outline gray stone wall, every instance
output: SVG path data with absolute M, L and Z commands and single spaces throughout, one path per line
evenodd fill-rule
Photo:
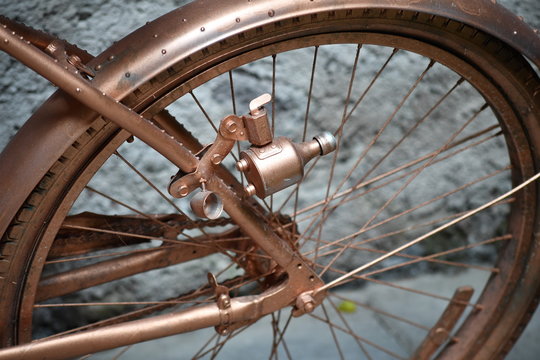
M 95 55 L 107 48 L 112 42 L 121 38 L 141 26 L 146 22 L 168 12 L 177 7 L 189 2 L 188 0 L 151 0 L 138 1 L 84 0 L 73 1 L 57 0 L 42 1 L 38 0 L 28 0 L 20 1 L 2 0 L 0 6 L 2 14 L 36 28 L 45 30 L 78 45 Z M 29 116 L 54 90 L 48 82 L 37 76 L 4 54 L 0 54 L 0 107 L 1 111 L 0 124 L 0 149 L 4 147 L 17 130 Z M 533 27 L 540 28 L 540 3 L 536 0 L 499 0 L 500 3 L 522 17 Z

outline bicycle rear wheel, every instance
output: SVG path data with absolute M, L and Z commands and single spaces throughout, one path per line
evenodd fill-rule
M 274 94 L 271 119 L 275 133 L 301 141 L 323 129 L 337 134 L 337 152 L 309 167 L 302 183 L 278 194 L 255 208 L 281 236 L 312 262 L 327 282 L 486 202 L 538 172 L 538 154 L 533 142 L 538 136 L 538 77 L 521 56 L 484 33 L 450 20 L 406 11 L 364 11 L 343 9 L 297 17 L 251 30 L 196 52 L 158 76 L 123 101 L 156 121 L 176 137 L 178 128 L 164 109 L 179 118 L 198 140 L 184 138 L 193 149 L 212 140 L 215 122 L 229 113 L 242 113 L 248 101 L 264 91 Z M 80 331 L 159 312 L 174 305 L 183 307 L 213 300 L 203 273 L 212 271 L 237 294 L 255 293 L 274 283 L 272 263 L 226 217 L 216 222 L 197 222 L 182 216 L 186 208 L 159 193 L 175 170 L 140 144 L 127 142 L 130 135 L 99 118 L 53 167 L 24 204 L 3 240 L 2 255 L 5 262 L 0 319 L 10 326 L 1 337 L 4 346 L 30 341 L 31 337 L 66 331 Z M 538 222 L 536 186 L 530 186 L 512 198 L 444 232 L 337 288 L 310 317 L 296 322 L 285 312 L 270 316 L 270 337 L 259 344 L 270 349 L 271 356 L 305 355 L 305 345 L 294 346 L 291 339 L 313 332 L 323 336 L 332 346 L 310 339 L 309 346 L 327 358 L 344 357 L 351 350 L 368 358 L 421 356 L 431 346 L 429 333 L 451 301 L 456 288 L 474 284 L 476 296 L 460 303 L 466 307 L 463 323 L 452 327 L 437 354 L 444 358 L 490 358 L 503 355 L 512 344 L 533 306 L 538 288 L 538 256 L 534 236 Z M 161 267 L 155 260 L 125 280 L 95 276 L 92 282 L 78 267 L 109 273 L 126 258 L 143 253 L 173 252 L 175 241 L 196 239 L 202 242 L 215 235 L 221 239 L 194 256 L 201 268 L 184 261 L 160 274 L 162 295 L 156 299 L 156 287 L 141 288 L 155 279 L 145 271 Z M 228 350 L 217 335 L 199 353 L 210 357 Z M 64 325 L 40 326 L 63 313 L 74 321 Z M 145 187 L 156 193 L 152 200 L 135 198 Z M 232 334 L 232 339 L 251 332 L 249 325 Z M 298 330 L 295 324 L 307 326 L 308 330 Z M 85 308 L 72 302 L 87 301 Z M 89 289 L 77 285 L 87 280 Z

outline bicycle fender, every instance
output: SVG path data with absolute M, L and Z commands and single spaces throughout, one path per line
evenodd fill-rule
M 102 91 L 120 101 L 140 86 L 172 65 L 218 41 L 250 29 L 283 19 L 312 13 L 345 9 L 404 9 L 449 18 L 481 30 L 508 44 L 540 68 L 540 37 L 518 17 L 503 7 L 488 0 L 312 0 L 198 0 L 164 15 L 142 27 L 118 42 L 87 64 L 92 67 L 101 66 L 92 84 Z M 48 170 L 65 151 L 88 127 L 98 115 L 59 90 L 26 122 L 0 156 L 0 188 L 3 192 L 0 203 L 0 234 L 4 233 L 21 205 Z

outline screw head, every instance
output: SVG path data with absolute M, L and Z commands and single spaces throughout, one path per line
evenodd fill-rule
M 220 154 L 215 154 L 213 155 L 211 160 L 214 165 L 218 165 L 222 162 L 223 158 Z
M 245 192 L 248 197 L 250 197 L 256 194 L 256 189 L 254 185 L 252 184 L 248 184 L 244 189 Z
M 182 197 L 184 197 L 188 195 L 189 194 L 189 190 L 187 186 L 186 185 L 182 185 L 178 190 L 178 194 Z
M 242 172 L 246 171 L 249 167 L 249 165 L 248 161 L 244 158 L 242 159 L 240 159 L 236 164 L 237 169 Z

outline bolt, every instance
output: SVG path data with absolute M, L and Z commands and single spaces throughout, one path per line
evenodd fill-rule
M 248 184 L 244 189 L 245 192 L 248 197 L 250 197 L 256 194 L 256 189 L 254 185 L 252 184 Z
M 212 162 L 214 165 L 218 165 L 222 162 L 223 158 L 220 154 L 214 154 L 212 157 Z
M 230 298 L 226 295 L 222 294 L 220 297 L 221 302 L 224 307 L 229 307 L 231 303 L 230 302 Z
M 231 133 L 235 133 L 237 131 L 238 127 L 238 126 L 234 120 L 228 119 L 225 124 L 225 128 Z
M 268 11 L 268 15 L 269 17 L 273 17 L 275 15 L 275 11 L 273 9 Z
M 164 56 L 165 55 L 167 51 L 165 50 L 167 49 L 162 49 L 161 52 Z
M 70 55 L 67 59 L 67 60 L 71 65 L 76 66 L 82 63 L 81 59 L 76 55 Z
M 240 159 L 236 164 L 237 169 L 242 172 L 246 171 L 249 167 L 249 162 L 244 158 L 242 159 Z
M 315 302 L 312 296 L 308 293 L 303 293 L 297 298 L 296 303 L 296 307 L 300 310 L 306 313 L 309 313 L 313 311 L 315 307 Z
M 188 195 L 189 194 L 189 190 L 187 186 L 186 185 L 182 185 L 178 190 L 178 194 L 182 197 L 184 197 Z

